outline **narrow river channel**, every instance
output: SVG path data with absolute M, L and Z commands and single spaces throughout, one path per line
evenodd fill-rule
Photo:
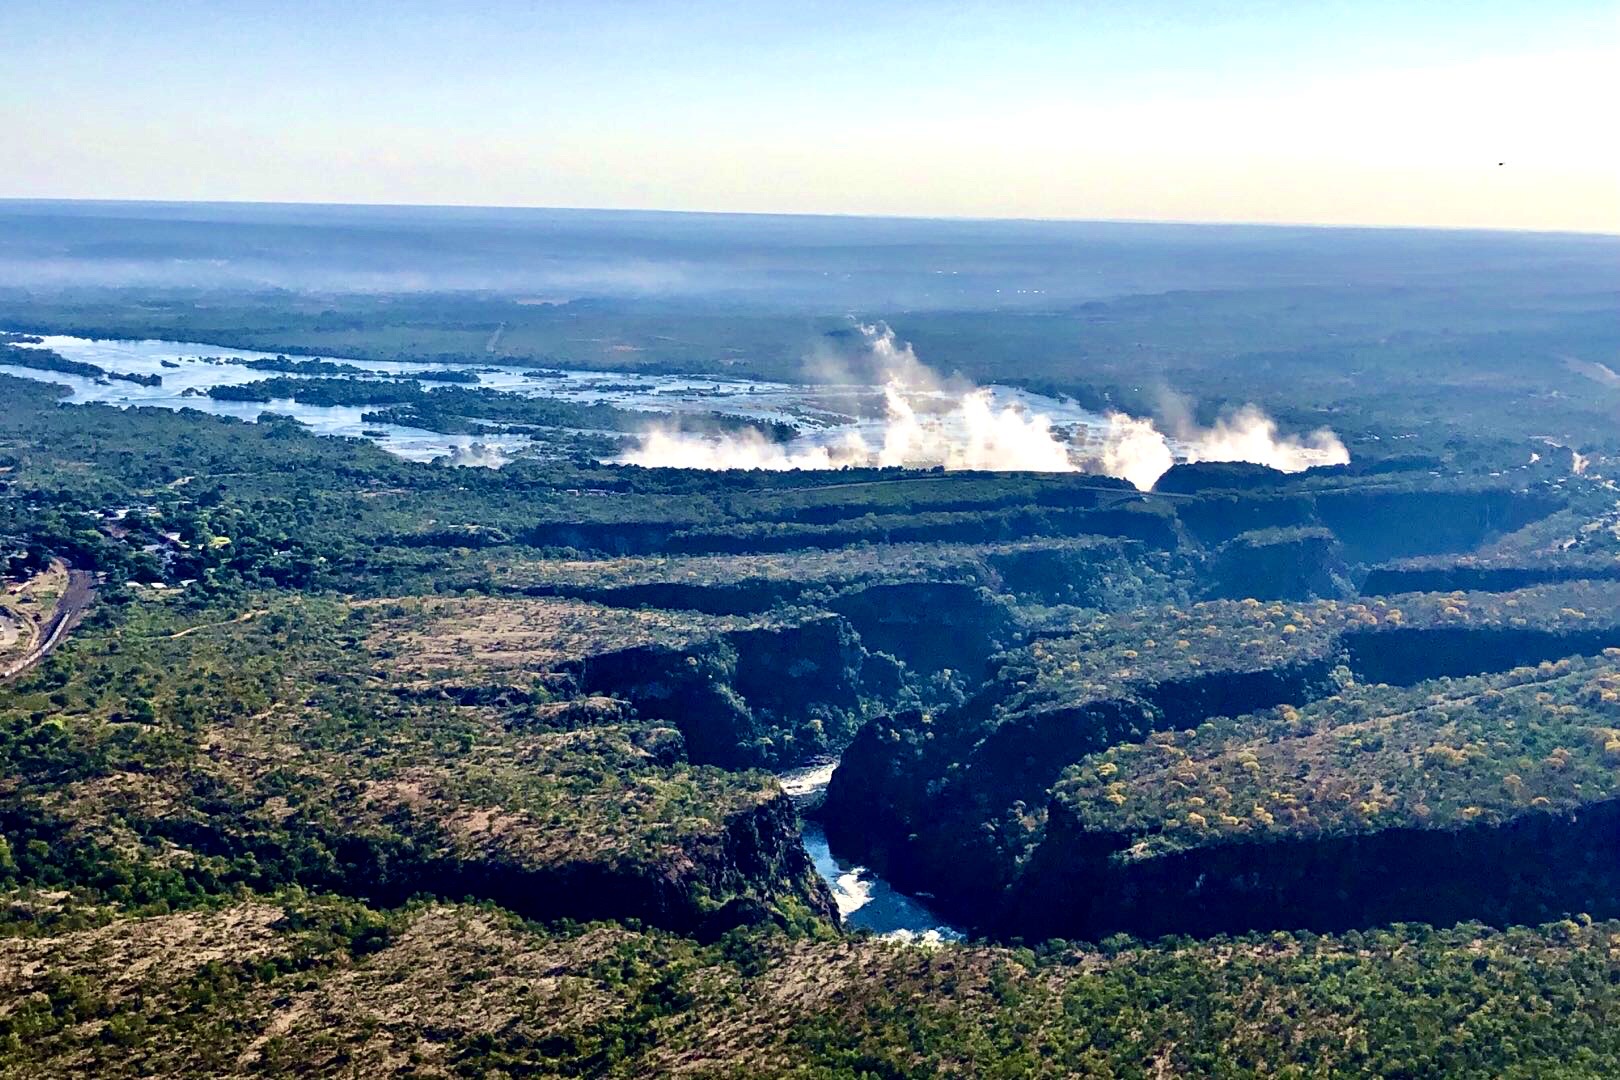
M 803 843 L 816 869 L 832 891 L 846 929 L 863 930 L 899 940 L 933 942 L 963 939 L 963 933 L 940 918 L 919 898 L 898 891 L 872 870 L 839 857 L 831 849 L 821 825 L 808 819 L 803 826 Z M 820 800 L 836 766 L 835 761 L 778 774 L 784 791 L 802 806 L 812 805 Z

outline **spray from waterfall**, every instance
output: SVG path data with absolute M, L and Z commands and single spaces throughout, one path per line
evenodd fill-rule
M 1348 463 L 1350 457 L 1339 437 L 1325 428 L 1302 438 L 1280 434 L 1277 423 L 1256 405 L 1246 405 L 1204 428 L 1181 416 L 1167 436 L 1152 420 L 1113 411 L 1082 430 L 1064 431 L 1048 416 L 1020 401 L 1000 405 L 993 389 L 947 380 L 921 362 L 909 344 L 897 341 L 891 328 L 881 324 L 858 324 L 884 405 L 881 433 L 842 432 L 829 439 L 807 436 L 776 443 L 754 428 L 715 436 L 651 426 L 621 462 L 648 467 L 712 469 L 832 469 L 851 466 L 907 467 L 994 471 L 1089 472 L 1123 478 L 1146 491 L 1177 461 L 1248 461 L 1295 473 L 1311 466 Z

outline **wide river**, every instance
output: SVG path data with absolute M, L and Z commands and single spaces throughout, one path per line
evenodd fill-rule
M 51 334 L 39 344 L 70 360 L 91 363 L 109 372 L 160 376 L 162 384 L 154 386 L 0 364 L 0 373 L 66 386 L 71 392 L 68 402 L 188 409 L 254 421 L 264 412 L 293 416 L 318 434 L 369 438 L 393 453 L 416 460 L 449 459 L 484 464 L 521 451 L 528 441 L 523 435 L 448 435 L 408 427 L 364 422 L 362 406 L 315 406 L 284 399 L 265 403 L 215 400 L 205 393 L 210 387 L 242 384 L 273 377 L 307 377 L 248 367 L 228 360 L 271 359 L 275 354 L 164 340 L 95 340 Z M 872 388 L 825 388 L 773 382 L 593 371 L 546 371 L 541 378 L 528 377 L 526 368 L 485 364 L 418 364 L 326 357 L 378 376 L 424 373 L 438 368 L 476 372 L 479 386 L 521 394 L 653 412 L 721 412 L 793 424 L 810 433 L 875 432 L 882 420 L 873 417 L 833 419 L 837 406 Z M 870 870 L 834 855 L 819 824 L 806 822 L 803 841 L 816 869 L 830 887 L 847 926 L 901 939 L 926 942 L 960 939 L 962 933 L 934 914 L 921 899 L 900 892 Z M 991 387 L 1000 403 L 1020 402 L 1070 423 L 1094 423 L 1099 418 L 1071 404 L 1005 387 Z M 827 764 L 782 775 L 787 793 L 801 801 L 817 797 L 826 787 L 834 766 Z
M 530 444 L 521 434 L 443 434 L 404 426 L 364 422 L 365 406 L 316 406 L 284 399 L 266 403 L 217 400 L 206 395 L 209 388 L 276 378 L 312 378 L 229 362 L 271 359 L 275 354 L 188 342 L 157 340 L 97 340 L 50 334 L 37 346 L 114 373 L 160 377 L 161 385 L 146 386 L 121 380 L 85 377 L 0 364 L 0 373 L 67 386 L 70 402 L 191 409 L 253 421 L 266 412 L 292 416 L 320 435 L 366 437 L 399 456 L 425 461 L 447 456 L 456 464 L 500 464 Z M 411 375 L 430 388 L 450 384 L 430 379 L 434 369 L 475 373 L 478 386 L 534 398 L 549 398 L 587 404 L 606 404 L 633 411 L 695 414 L 716 412 L 795 426 L 809 442 L 836 442 L 853 432 L 881 444 L 884 421 L 878 387 L 838 387 L 697 376 L 548 369 L 492 363 L 407 363 L 327 356 L 319 358 L 360 369 L 364 373 L 339 376 L 361 381 L 377 377 Z M 986 387 L 996 407 L 1016 404 L 1049 417 L 1054 423 L 1101 429 L 1103 419 L 1069 402 L 1001 386 Z

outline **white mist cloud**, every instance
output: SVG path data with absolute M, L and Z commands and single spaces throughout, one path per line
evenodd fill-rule
M 1165 436 L 1158 431 L 1151 420 L 1134 418 L 1119 411 L 1108 415 L 1108 425 L 1100 455 L 1095 460 L 1103 474 L 1125 479 L 1141 490 L 1149 490 L 1161 475 L 1174 464 L 1174 455 Z
M 1078 440 L 1059 433 L 1050 417 L 1016 403 L 998 407 L 992 390 L 944 379 L 920 361 L 909 344 L 898 342 L 889 326 L 859 324 L 876 379 L 883 386 L 884 420 L 881 439 L 875 446 L 855 430 L 830 443 L 803 438 L 780 444 L 751 428 L 717 437 L 656 427 L 643 432 L 639 446 L 621 459 L 623 463 L 652 467 L 711 469 L 831 469 L 849 466 L 924 467 L 982 471 L 1093 472 L 1125 479 L 1146 491 L 1177 461 L 1250 461 L 1293 473 L 1317 465 L 1348 463 L 1350 457 L 1339 437 L 1324 428 L 1303 439 L 1281 435 L 1275 421 L 1255 405 L 1246 405 L 1207 428 L 1196 426 L 1185 408 L 1172 409 L 1174 440 L 1149 420 L 1113 411 L 1100 423 L 1090 439 Z
M 1200 433 L 1190 444 L 1188 461 L 1238 461 L 1258 463 L 1286 472 L 1298 472 L 1314 465 L 1347 464 L 1350 459 L 1347 449 L 1335 433 L 1323 427 L 1302 440 L 1292 436 L 1280 436 L 1276 422 L 1255 405 L 1249 404 L 1216 422 L 1214 427 Z
M 944 389 L 946 382 L 939 373 L 921 362 L 909 342 L 899 342 L 892 328 L 881 321 L 875 324 L 857 323 L 857 327 L 866 339 L 873 367 L 881 374 L 880 381 L 914 391 L 935 390 Z
M 479 442 L 465 445 L 458 445 L 451 448 L 449 452 L 434 459 L 439 463 L 460 467 L 499 468 L 513 460 L 513 455 L 501 446 Z
M 990 390 L 972 389 L 948 399 L 948 407 L 927 417 L 920 417 L 912 401 L 915 390 L 896 376 L 884 386 L 886 420 L 882 445 L 875 455 L 875 464 L 884 467 L 931 467 L 991 471 L 1077 471 L 1069 452 L 1069 445 L 1054 433 L 1050 419 L 1013 405 L 996 408 Z
M 1188 462 L 1252 462 L 1287 472 L 1298 472 L 1314 466 L 1345 464 L 1351 459 L 1338 435 L 1324 427 L 1303 439 L 1281 435 L 1276 422 L 1256 405 L 1247 404 L 1206 428 L 1195 425 L 1184 410 L 1176 418 L 1174 443 L 1149 420 L 1117 412 L 1109 414 L 1100 452 L 1094 458 L 1103 474 L 1124 478 L 1142 490 L 1149 490 L 1177 460 Z

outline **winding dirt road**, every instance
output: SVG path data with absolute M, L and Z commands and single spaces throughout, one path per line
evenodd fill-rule
M 0 670 L 0 683 L 11 681 L 34 667 L 55 649 L 71 630 L 83 617 L 94 597 L 94 578 L 88 571 L 69 569 L 67 586 L 58 598 L 51 614 L 41 625 L 34 645 L 23 655 Z

